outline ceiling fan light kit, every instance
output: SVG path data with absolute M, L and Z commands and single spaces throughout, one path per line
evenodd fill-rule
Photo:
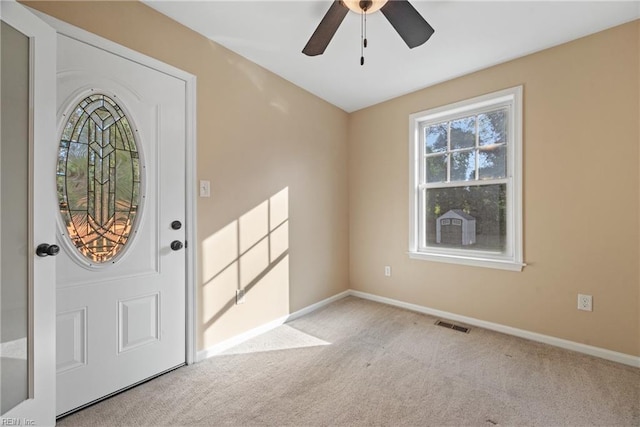
M 360 64 L 364 64 L 363 49 L 367 47 L 366 28 L 366 15 L 380 10 L 410 49 L 421 45 L 427 41 L 435 31 L 431 26 L 407 0 L 334 0 L 332 4 L 304 48 L 302 52 L 309 56 L 317 56 L 323 53 L 347 14 L 350 10 L 361 15 L 361 54 Z
M 388 0 L 342 0 L 342 3 L 350 10 L 359 14 L 364 10 L 367 13 L 373 13 L 381 9 Z

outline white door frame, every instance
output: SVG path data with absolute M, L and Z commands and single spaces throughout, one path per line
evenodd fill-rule
M 186 235 L 186 319 L 186 347 L 185 352 L 187 365 L 195 362 L 196 347 L 195 331 L 196 311 L 195 296 L 197 248 L 196 239 L 197 234 L 196 229 L 196 169 L 196 77 L 189 73 L 89 32 L 35 10 L 30 9 L 37 15 L 61 34 L 159 71 L 184 81 L 186 89 L 185 97 L 186 101 L 186 133 L 185 137 L 186 147 L 185 159 L 186 203 L 185 211 L 186 217 L 185 231 Z

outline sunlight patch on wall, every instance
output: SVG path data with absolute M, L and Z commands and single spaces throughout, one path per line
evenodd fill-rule
M 269 257 L 269 244 L 266 238 L 265 238 L 243 253 L 240 259 L 240 287 L 245 288 L 246 287 L 263 272 L 267 270 L 270 262 Z
M 289 313 L 289 261 L 288 257 L 289 243 L 289 203 L 288 188 L 284 188 L 242 215 L 204 240 L 202 244 L 202 272 L 203 282 L 201 316 L 204 333 L 205 346 L 227 339 L 229 334 L 234 335 Z M 244 302 L 237 304 L 236 295 L 237 290 L 244 290 Z M 229 327 L 228 322 L 233 322 L 233 326 Z
M 288 250 L 289 234 L 289 229 L 288 222 L 285 222 L 279 226 L 271 232 L 269 243 L 270 243 L 270 262 L 273 262 L 284 253 Z
M 233 262 L 237 260 L 238 248 L 237 238 L 238 234 L 238 224 L 236 220 L 229 224 L 211 236 L 205 239 L 202 244 L 203 258 L 203 280 L 205 284 L 213 279 Z
M 239 233 L 240 243 L 240 252 L 245 253 L 262 239 L 268 235 L 269 229 L 269 220 L 268 216 L 269 212 L 269 202 L 265 201 L 248 212 L 239 218 L 240 234 Z
M 227 308 L 229 303 L 229 298 L 221 298 L 220 295 L 230 295 L 235 297 L 235 293 L 238 288 L 238 263 L 235 261 L 208 282 L 203 286 L 203 304 L 202 317 L 204 322 L 215 318 L 216 314 L 224 312 Z
M 288 216 L 289 196 L 287 187 L 281 191 L 270 198 L 269 209 L 269 227 L 271 234 L 270 245 L 270 261 L 272 262 L 286 251 L 288 250 L 289 239 Z

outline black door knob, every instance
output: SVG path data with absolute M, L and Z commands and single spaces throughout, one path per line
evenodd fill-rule
M 170 246 L 173 251 L 177 251 L 183 248 L 183 243 L 177 240 L 175 240 L 171 242 Z
M 181 229 L 182 225 L 180 221 L 176 220 L 171 223 L 171 227 L 173 230 L 177 230 Z
M 38 245 L 36 249 L 36 254 L 41 257 L 51 256 L 55 256 L 59 253 L 60 249 L 59 246 L 55 245 L 51 245 L 44 243 L 39 245 Z

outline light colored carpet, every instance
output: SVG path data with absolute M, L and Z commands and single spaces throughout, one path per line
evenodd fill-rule
M 311 426 L 486 426 L 501 425 L 524 426 L 640 426 L 640 369 L 477 328 L 466 334 L 434 325 L 433 317 L 353 297 L 348 297 L 238 346 L 224 354 L 175 371 L 60 420 L 60 426 Z

